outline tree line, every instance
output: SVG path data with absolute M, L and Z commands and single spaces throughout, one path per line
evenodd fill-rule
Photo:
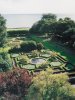
M 31 27 L 29 31 L 30 31 L 30 33 L 34 34 L 38 34 L 42 35 L 47 33 L 49 37 L 53 36 L 52 37 L 57 39 L 58 40 L 62 41 L 62 43 L 65 43 L 63 44 L 70 46 L 68 47 L 72 47 L 75 48 L 75 21 L 68 17 L 62 18 L 57 19 L 57 16 L 54 14 L 46 14 L 42 16 L 41 20 L 37 21 L 39 22 L 34 23 L 32 27 Z

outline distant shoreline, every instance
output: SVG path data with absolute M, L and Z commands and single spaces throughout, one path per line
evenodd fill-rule
M 9 31 L 12 30 L 10 31 L 15 30 L 29 30 L 31 28 L 29 27 L 18 27 L 14 28 L 7 28 L 7 31 Z
M 20 29 L 27 28 L 31 28 L 29 27 L 20 27 L 8 28 L 7 26 L 7 29 Z
M 37 22 L 41 19 L 43 14 L 2 14 L 2 15 L 6 20 L 6 27 L 9 29 L 14 28 L 16 28 L 14 29 L 19 28 L 17 29 L 27 27 L 28 28 L 32 27 L 33 24 Z M 72 14 L 55 14 L 57 17 L 57 19 L 62 18 L 68 17 L 75 21 L 75 14 L 71 15 Z

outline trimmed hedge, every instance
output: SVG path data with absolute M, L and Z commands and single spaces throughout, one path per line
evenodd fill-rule
M 14 47 L 9 50 L 9 53 L 13 53 L 24 52 L 29 52 L 35 50 L 42 50 L 43 48 L 43 44 L 41 43 L 37 43 L 34 41 L 26 41 L 22 43 L 21 42 L 19 49 L 18 47 Z
M 24 36 L 30 33 L 29 32 L 28 30 L 10 30 L 8 31 L 7 32 L 9 37 L 20 36 Z
M 24 42 L 20 45 L 21 49 L 21 51 L 29 52 L 30 51 L 38 49 L 37 48 L 36 42 L 34 41 L 27 41 L 25 42 Z
M 16 47 L 11 48 L 8 52 L 11 53 L 19 53 L 21 51 L 20 48 Z

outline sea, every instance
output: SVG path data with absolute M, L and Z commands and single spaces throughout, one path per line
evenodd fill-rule
M 6 20 L 6 27 L 9 28 L 18 28 L 29 27 L 29 28 L 35 23 L 41 19 L 43 14 L 2 14 L 2 15 Z M 75 20 L 75 14 L 56 14 L 57 18 L 71 17 L 70 18 L 74 20 Z

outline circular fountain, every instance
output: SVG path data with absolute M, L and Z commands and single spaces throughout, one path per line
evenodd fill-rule
M 41 64 L 45 62 L 46 62 L 46 60 L 42 58 L 32 58 L 31 60 L 31 64 Z

